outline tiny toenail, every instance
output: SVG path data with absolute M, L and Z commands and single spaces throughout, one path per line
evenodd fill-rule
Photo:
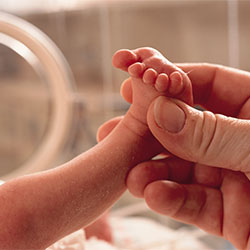
M 177 133 L 181 131 L 184 126 L 185 122 L 186 116 L 184 112 L 175 102 L 171 101 L 171 99 L 161 96 L 162 97 L 158 97 L 154 105 L 154 115 L 155 121 L 159 127 L 164 129 L 172 133 Z

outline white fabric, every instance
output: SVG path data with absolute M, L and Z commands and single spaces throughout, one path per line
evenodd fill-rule
M 143 218 L 142 217 L 120 218 L 111 217 L 110 219 L 114 238 L 114 244 L 113 246 L 103 241 L 93 238 L 89 240 L 85 240 L 84 234 L 83 230 L 78 231 L 66 237 L 47 249 L 48 250 L 60 250 L 64 249 L 71 250 L 121 250 L 127 249 L 140 250 L 142 249 L 147 250 L 171 250 L 175 249 L 182 250 L 210 250 L 211 248 L 207 247 L 204 243 L 199 240 L 199 231 L 181 230 L 174 230 L 166 227 L 149 219 Z
M 84 232 L 83 230 L 79 230 L 67 236 L 55 243 L 53 245 L 46 249 L 47 250 L 64 250 L 62 249 L 69 250 L 85 250 L 85 246 L 84 248 L 85 242 L 85 237 Z

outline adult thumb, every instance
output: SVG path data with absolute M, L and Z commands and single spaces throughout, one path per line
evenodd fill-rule
M 178 100 L 160 96 L 150 106 L 147 117 L 149 128 L 153 134 L 166 149 L 175 155 L 183 159 L 190 161 L 207 165 L 230 169 L 235 171 L 250 172 L 250 121 L 228 117 L 207 111 L 199 111 Z

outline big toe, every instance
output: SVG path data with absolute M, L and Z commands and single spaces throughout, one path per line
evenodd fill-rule
M 129 66 L 134 63 L 137 62 L 137 56 L 133 51 L 125 49 L 121 49 L 123 50 L 118 50 L 113 56 L 112 63 L 114 67 L 121 69 L 125 71 L 127 71 Z

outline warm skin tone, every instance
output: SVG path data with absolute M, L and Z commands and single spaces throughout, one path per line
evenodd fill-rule
M 151 131 L 167 150 L 175 155 L 162 160 L 154 161 L 149 161 L 139 164 L 131 170 L 127 179 L 127 185 L 131 193 L 138 197 L 143 197 L 151 208 L 157 212 L 174 218 L 185 223 L 193 224 L 210 233 L 223 237 L 231 242 L 236 247 L 240 249 L 250 249 L 249 237 L 250 233 L 250 158 L 250 120 L 250 73 L 216 65 L 202 64 L 185 64 L 179 65 L 188 75 L 192 82 L 194 98 L 194 102 L 201 105 L 212 113 L 197 111 L 180 101 L 161 97 L 152 102 L 148 111 L 147 121 Z M 156 121 L 162 118 L 168 123 L 168 119 L 160 113 L 167 109 L 173 120 L 175 116 L 169 108 L 175 102 L 185 113 L 186 121 L 179 131 L 172 133 L 159 127 Z M 101 138 L 106 136 L 119 122 L 122 118 L 117 118 L 103 126 L 100 131 Z M 130 78 L 123 84 L 122 94 L 127 101 L 132 102 L 132 91 Z M 224 115 L 213 115 L 219 113 Z
M 101 217 L 85 228 L 84 229 L 86 238 L 89 239 L 92 237 L 96 237 L 97 239 L 106 241 L 112 244 L 113 240 L 112 234 L 112 230 L 111 226 L 109 222 L 109 214 L 106 212 L 105 214 L 101 216 Z
M 40 173 L 21 177 L 7 182 L 0 187 L 0 202 L 1 206 L 0 213 L 0 249 L 44 249 L 62 237 L 89 224 L 105 211 L 119 198 L 126 188 L 125 180 L 131 168 L 141 162 L 148 160 L 162 151 L 162 146 L 151 134 L 146 123 L 146 116 L 148 108 L 153 99 L 164 93 L 169 95 L 178 97 L 191 104 L 192 100 L 190 82 L 186 74 L 169 62 L 160 54 L 156 51 L 151 49 L 142 49 L 131 51 L 120 51 L 115 54 L 113 60 L 114 66 L 130 72 L 133 80 L 133 98 L 136 100 L 123 119 L 107 138 L 93 148 L 67 163 L 54 169 Z M 148 70 L 151 66 L 156 69 Z

